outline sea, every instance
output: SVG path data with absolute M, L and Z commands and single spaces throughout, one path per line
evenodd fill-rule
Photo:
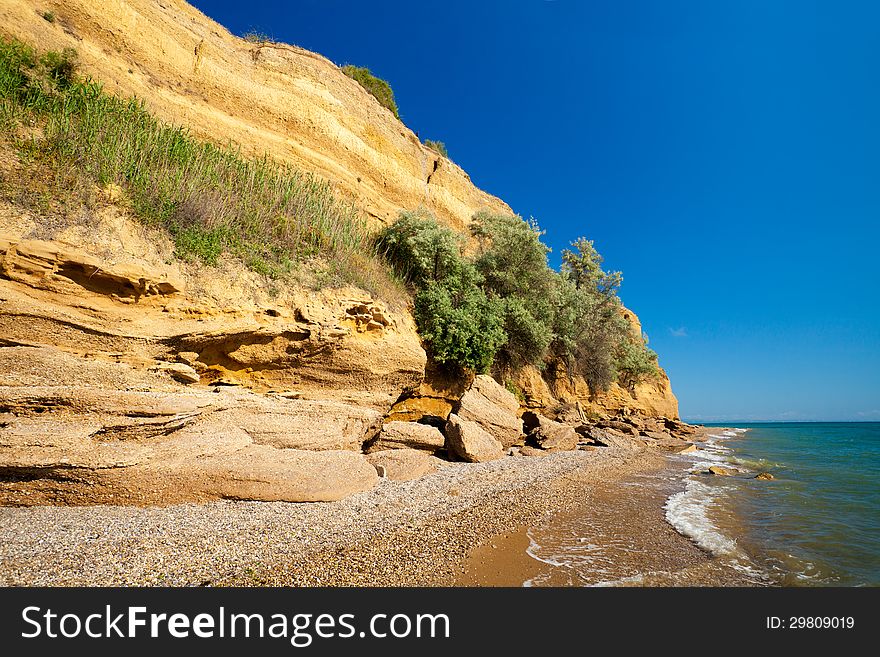
M 669 470 L 644 474 L 628 482 L 631 491 L 626 500 L 605 498 L 605 512 L 598 502 L 592 512 L 559 519 L 529 529 L 529 554 L 543 565 L 542 573 L 523 584 L 527 586 L 558 585 L 659 585 L 880 586 L 880 423 L 831 422 L 763 423 L 730 423 L 715 427 L 693 453 L 674 455 Z M 699 559 L 666 534 L 672 531 L 687 539 L 705 558 Z M 728 469 L 730 476 L 709 475 L 706 470 L 713 465 Z M 769 473 L 773 479 L 757 479 L 758 473 Z M 662 519 L 656 509 L 662 505 Z

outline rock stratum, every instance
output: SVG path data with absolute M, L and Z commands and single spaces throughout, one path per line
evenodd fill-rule
M 335 500 L 374 487 L 381 479 L 406 480 L 428 474 L 452 459 L 477 462 L 573 449 L 687 449 L 692 433 L 678 421 L 677 403 L 665 374 L 629 389 L 617 385 L 596 396 L 581 378 L 552 363 L 544 372 L 526 367 L 514 380 L 520 399 L 487 376 L 452 376 L 428 362 L 407 308 L 392 307 L 356 288 L 301 290 L 273 285 L 229 258 L 213 269 L 177 260 L 168 237 L 133 220 L 111 193 L 99 190 L 100 201 L 87 221 L 59 221 L 0 199 L 0 504 L 165 504 L 230 499 L 300 502 Z M 449 225 L 463 231 L 475 210 L 511 211 L 502 201 L 476 188 L 461 169 L 421 145 L 417 137 L 328 59 L 293 46 L 246 43 L 180 0 L 93 3 L 79 0 L 38 3 L 9 0 L 0 5 L 0 33 L 49 49 L 76 48 L 84 69 L 113 93 L 142 97 L 152 113 L 209 139 L 230 138 L 255 155 L 266 153 L 330 180 L 339 193 L 354 199 L 378 224 L 394 219 L 400 210 L 424 205 Z M 9 181 L 21 176 L 14 159 L 0 152 L 0 174 Z M 634 331 L 641 331 L 636 316 L 626 311 Z

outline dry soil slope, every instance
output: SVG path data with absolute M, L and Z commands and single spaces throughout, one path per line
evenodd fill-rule
M 166 120 L 190 127 L 196 134 L 213 139 L 222 136 L 240 144 L 244 151 L 259 154 L 266 152 L 330 180 L 336 189 L 355 200 L 371 217 L 384 223 L 394 219 L 400 210 L 425 205 L 451 226 L 462 229 L 476 210 L 511 211 L 504 202 L 476 188 L 462 169 L 421 145 L 417 136 L 327 58 L 300 48 L 283 44 L 253 44 L 237 37 L 182 0 L 111 0 L 100 2 L 89 0 L 4 0 L 0 6 L 0 32 L 46 49 L 76 48 L 84 71 L 103 83 L 110 92 L 143 98 L 151 111 Z M 54 13 L 54 23 L 42 18 L 45 11 Z

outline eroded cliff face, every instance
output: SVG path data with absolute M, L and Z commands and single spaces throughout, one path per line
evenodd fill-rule
M 444 438 L 409 436 L 397 422 L 395 438 L 381 429 L 384 422 L 429 419 L 439 426 L 470 407 L 462 399 L 476 384 L 473 376 L 451 376 L 428 364 L 410 313 L 353 288 L 312 291 L 271 283 L 227 257 L 214 269 L 176 260 L 168 236 L 138 224 L 111 190 L 95 190 L 99 201 L 86 218 L 36 215 L 12 203 L 0 200 L 0 504 L 109 503 L 161 504 L 222 498 L 297 501 L 333 500 L 374 486 L 378 473 L 363 452 L 396 443 L 436 450 Z M 246 43 L 180 0 L 114 2 L 5 0 L 0 7 L 0 33 L 49 49 L 76 48 L 85 72 L 102 81 L 109 92 L 143 98 L 151 112 L 211 140 L 230 139 L 252 154 L 266 153 L 323 177 L 366 210 L 377 224 L 395 219 L 400 210 L 425 205 L 449 225 L 463 232 L 475 211 L 511 212 L 502 201 L 476 188 L 461 169 L 422 146 L 414 134 L 327 59 L 294 46 Z M 527 368 L 512 382 L 524 393 L 523 407 L 554 413 L 571 405 L 592 416 L 678 417 L 677 403 L 665 374 L 628 390 L 615 385 L 607 393 L 593 396 L 584 381 L 554 367 L 543 373 Z M 0 151 L 0 174 L 8 179 L 22 178 L 13 154 Z M 506 448 L 515 439 L 505 434 L 497 440 Z M 54 23 L 41 17 L 45 10 L 55 13 Z M 636 317 L 628 314 L 634 331 L 641 332 Z M 506 408 L 511 427 L 519 420 Z
M 91 0 L 5 0 L 0 7 L 0 34 L 16 37 L 45 50 L 77 49 L 83 72 L 102 82 L 109 93 L 142 98 L 151 112 L 166 121 L 189 127 L 195 134 L 218 142 L 233 141 L 249 154 L 267 154 L 328 179 L 339 192 L 354 200 L 376 223 L 394 221 L 401 210 L 425 206 L 450 225 L 461 230 L 479 209 L 510 213 L 510 209 L 503 201 L 476 188 L 461 168 L 422 145 L 415 134 L 328 59 L 298 47 L 275 43 L 255 44 L 239 38 L 182 0 L 137 0 L 98 2 Z M 52 11 L 55 22 L 45 21 L 42 12 Z

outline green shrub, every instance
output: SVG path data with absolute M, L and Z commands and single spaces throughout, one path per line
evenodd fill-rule
M 622 383 L 631 388 L 636 384 L 648 378 L 658 375 L 657 354 L 647 346 L 648 341 L 645 335 L 639 337 L 631 335 L 627 321 L 623 319 L 628 335 L 623 336 L 619 343 L 617 354 L 617 368 L 621 374 Z
M 44 11 L 40 14 L 47 22 L 52 23 L 56 23 L 56 17 L 54 13 L 50 11 Z
M 622 282 L 622 276 L 620 272 L 605 272 L 601 267 L 603 259 L 595 249 L 593 241 L 581 237 L 571 244 L 575 250 L 566 249 L 562 250 L 562 273 L 579 289 L 587 289 L 594 290 L 604 297 L 610 297 L 615 296 Z
M 368 68 L 350 65 L 346 65 L 340 68 L 344 74 L 358 82 L 363 88 L 376 98 L 381 105 L 391 111 L 395 117 L 399 119 L 398 107 L 395 101 L 393 91 L 388 82 L 375 76 Z
M 519 367 L 525 363 L 542 367 L 552 340 L 554 275 L 547 262 L 548 247 L 539 240 L 543 233 L 534 221 L 526 221 L 517 216 L 495 215 L 482 211 L 474 216 L 470 230 L 480 243 L 474 264 L 483 281 L 486 292 L 505 300 L 505 319 L 504 326 L 509 340 L 500 349 L 500 367 Z
M 433 150 L 442 156 L 448 158 L 448 151 L 446 146 L 444 142 L 440 141 L 430 140 L 425 140 L 424 143 L 425 146 Z
M 420 334 L 430 355 L 436 362 L 470 369 L 478 373 L 486 372 L 492 365 L 498 348 L 506 339 L 503 327 L 503 305 L 500 300 L 487 297 L 484 292 L 474 285 L 467 286 L 462 290 L 457 290 L 440 283 L 431 283 L 415 295 L 414 314 Z
M 433 282 L 440 282 L 452 277 L 461 277 L 464 264 L 461 252 L 462 246 L 462 237 L 450 229 L 439 225 L 434 217 L 424 209 L 410 212 L 402 212 L 396 222 L 379 233 L 376 239 L 376 249 L 405 281 L 419 288 L 424 287 Z

